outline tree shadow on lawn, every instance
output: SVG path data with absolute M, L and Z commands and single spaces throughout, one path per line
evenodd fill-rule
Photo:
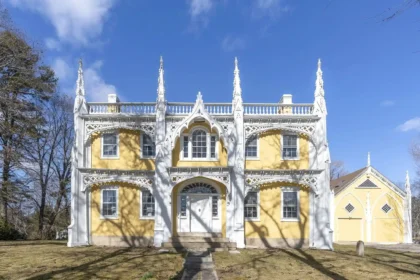
M 412 266 L 419 266 L 420 264 L 415 264 L 400 260 L 401 255 L 407 258 L 412 258 L 418 260 L 419 258 L 390 250 L 386 250 L 373 248 L 375 250 L 385 251 L 385 254 L 378 253 L 374 255 L 369 253 L 369 251 L 365 252 L 365 257 L 363 258 L 357 256 L 353 254 L 346 252 L 339 251 L 335 251 L 335 253 L 345 256 L 351 257 L 357 259 L 361 258 L 362 260 L 369 261 L 375 264 L 387 267 L 388 268 L 390 267 L 397 271 L 416 275 L 420 275 L 420 273 L 406 269 L 400 268 L 391 264 L 400 264 Z M 380 259 L 380 257 L 387 258 L 392 258 L 387 254 L 397 255 L 398 260 L 386 260 Z
M 165 253 L 161 254 L 157 253 L 152 254 L 148 254 L 148 248 L 142 251 L 137 253 L 130 257 L 121 258 L 120 260 L 107 263 L 106 264 L 106 260 L 123 255 L 134 250 L 131 248 L 126 248 L 122 249 L 119 249 L 116 251 L 97 259 L 80 265 L 68 267 L 61 269 L 34 276 L 29 278 L 30 280 L 49 279 L 55 276 L 64 277 L 66 273 L 79 273 L 79 272 L 83 273 L 83 277 L 89 278 L 90 277 L 97 276 L 96 273 L 99 272 L 103 272 L 104 268 L 110 266 L 114 266 L 122 263 L 126 263 L 132 260 L 139 258 L 147 257 L 151 257 L 155 255 L 165 255 Z M 161 271 L 165 271 L 165 267 L 163 266 Z M 154 271 L 154 273 L 159 273 L 160 271 Z M 140 279 L 141 275 L 138 276 Z M 138 271 L 141 273 L 141 270 Z M 104 264 L 100 263 L 104 262 Z

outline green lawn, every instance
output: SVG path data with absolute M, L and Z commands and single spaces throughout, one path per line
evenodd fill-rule
M 366 248 L 365 253 L 365 257 L 357 257 L 355 253 L 355 246 L 345 245 L 334 245 L 335 251 L 303 250 L 283 250 L 279 249 L 267 250 L 240 250 L 241 254 L 231 254 L 227 252 L 218 252 L 213 254 L 213 258 L 215 262 L 217 273 L 220 279 L 238 280 L 243 279 L 340 279 L 420 279 L 420 254 L 381 250 L 370 248 Z
M 182 270 L 183 258 L 182 254 L 174 253 L 167 253 L 159 254 L 156 249 L 138 248 L 125 248 L 97 247 L 93 246 L 89 247 L 70 248 L 66 247 L 66 242 L 42 241 L 20 241 L 18 242 L 0 242 L 0 279 L 139 279 L 178 279 Z

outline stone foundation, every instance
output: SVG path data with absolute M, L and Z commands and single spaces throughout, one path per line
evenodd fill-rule
M 289 238 L 285 239 L 281 238 L 245 238 L 246 248 L 300 248 L 309 247 L 309 240 L 307 239 L 295 239 Z
M 142 247 L 153 246 L 153 237 L 135 236 L 92 236 L 91 241 L 92 245 L 103 246 L 128 247 Z

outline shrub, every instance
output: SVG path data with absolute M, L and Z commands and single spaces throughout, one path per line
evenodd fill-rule
M 26 239 L 26 236 L 14 228 L 9 225 L 6 224 L 2 221 L 0 221 L 0 240 L 11 240 Z

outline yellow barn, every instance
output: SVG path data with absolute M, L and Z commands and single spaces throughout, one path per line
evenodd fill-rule
M 334 219 L 332 219 L 334 224 L 334 233 L 333 238 L 334 242 L 362 241 L 366 242 L 390 244 L 395 243 L 412 243 L 411 228 L 411 193 L 408 172 L 406 176 L 406 191 L 402 190 L 389 180 L 377 170 L 370 165 L 370 160 L 368 156 L 368 165 L 361 169 L 331 181 L 331 188 L 335 194 L 334 205 Z

